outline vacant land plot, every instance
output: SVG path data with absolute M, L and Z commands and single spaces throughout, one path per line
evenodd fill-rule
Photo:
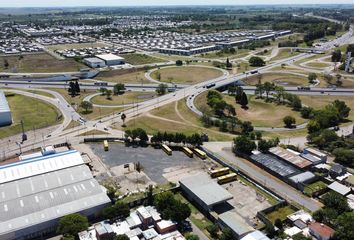
M 317 181 L 313 183 L 306 186 L 305 185 L 304 192 L 305 194 L 309 196 L 312 196 L 313 193 L 320 190 L 327 188 L 327 184 L 322 181 Z
M 346 101 L 344 102 L 348 105 L 347 106 L 351 108 L 348 119 L 352 121 L 354 121 L 354 102 L 352 97 L 350 96 L 300 96 L 300 98 L 302 101 L 302 103 L 306 105 L 314 108 L 317 109 L 324 107 L 324 106 L 329 104 L 336 100 Z
M 82 65 L 84 64 L 79 63 L 72 59 L 59 60 L 53 57 L 48 54 L 33 54 L 29 55 L 17 56 L 12 56 L 0 57 L 0 71 L 9 72 L 16 72 L 33 73 L 31 72 L 38 73 L 65 72 L 75 72 L 86 66 Z M 8 68 L 5 68 L 4 63 L 6 60 L 9 64 Z
M 260 78 L 262 83 L 267 82 L 272 82 L 278 85 L 287 86 L 291 86 L 308 85 L 308 81 L 307 77 L 298 75 L 291 74 L 273 73 L 264 73 L 266 74 L 256 75 L 252 75 L 243 80 L 245 82 L 250 85 L 254 85 L 258 84 Z
M 106 47 L 107 47 L 107 45 L 103 43 L 91 42 L 93 43 L 86 43 L 68 44 L 62 44 L 46 46 L 47 49 L 51 51 L 59 50 L 72 49 L 89 48 Z
M 219 51 L 218 51 L 207 53 L 202 54 L 197 57 L 199 57 L 213 59 L 227 58 L 227 57 L 231 59 L 240 58 L 247 56 L 249 54 L 250 50 L 246 49 L 238 49 L 234 54 L 230 53 L 226 53 Z
M 123 72 L 119 70 L 112 70 L 114 71 L 110 71 L 100 72 L 99 74 L 95 79 L 99 80 L 112 82 L 129 84 L 130 83 L 138 83 L 142 84 L 151 83 L 151 81 L 148 81 L 145 77 L 145 71 L 141 70 L 139 71 L 127 72 Z
M 134 65 L 138 65 L 156 63 L 163 62 L 166 60 L 155 57 L 154 57 L 144 54 L 134 53 L 130 53 L 132 54 L 125 54 L 121 56 L 124 57 L 127 63 Z
M 286 207 L 282 207 L 268 214 L 267 213 L 267 218 L 274 224 L 276 219 L 279 219 L 283 221 L 285 220 L 287 216 L 295 212 L 296 211 L 289 206 L 284 206 Z
M 220 70 L 212 68 L 192 66 L 190 67 L 169 67 L 156 70 L 151 73 L 151 77 L 158 80 L 158 74 L 160 74 L 161 80 L 162 82 L 166 82 L 186 84 L 193 84 L 201 82 L 219 77 L 223 74 Z
M 284 127 L 283 118 L 286 116 L 293 116 L 296 120 L 296 124 L 300 124 L 306 121 L 301 117 L 299 113 L 294 111 L 289 107 L 285 105 L 280 105 L 271 102 L 267 102 L 263 99 L 257 99 L 255 96 L 251 95 L 248 96 L 249 100 L 248 109 L 246 110 L 242 108 L 238 103 L 237 105 L 233 96 L 224 95 L 224 100 L 235 107 L 237 116 L 240 120 L 245 121 L 251 121 L 254 126 L 261 127 Z M 207 101 L 206 97 L 207 93 L 204 93 L 196 97 L 195 103 L 197 108 L 200 109 L 206 108 L 211 110 L 211 108 L 207 105 Z
M 91 90 L 82 91 L 80 95 L 73 97 L 69 95 L 67 90 L 63 89 L 50 89 L 59 93 L 67 100 L 69 104 L 73 105 L 81 115 L 88 119 L 92 120 L 95 119 L 119 112 L 123 108 L 117 108 L 111 107 L 113 108 L 107 108 L 93 107 L 92 111 L 88 113 L 85 113 L 83 108 L 79 107 L 81 103 L 85 97 L 94 93 L 97 91 Z
M 309 62 L 305 64 L 306 66 L 314 68 L 325 68 L 330 66 L 330 64 L 328 63 L 321 62 L 315 61 L 311 61 L 313 62 Z
M 56 124 L 60 122 L 59 117 L 59 113 L 55 107 L 50 104 L 44 102 L 31 97 L 24 96 L 17 94 L 7 97 L 8 102 L 10 107 L 13 120 L 13 124 L 11 126 L 1 127 L 0 130 L 0 138 L 2 138 L 16 134 L 21 132 L 21 119 L 23 122 L 25 131 L 47 127 Z
M 156 95 L 155 93 L 139 92 L 125 92 L 124 94 L 120 95 L 114 95 L 109 99 L 105 96 L 100 95 L 96 96 L 91 99 L 91 102 L 98 105 L 120 105 L 134 103 L 145 101 L 151 99 L 152 99 L 157 96 Z

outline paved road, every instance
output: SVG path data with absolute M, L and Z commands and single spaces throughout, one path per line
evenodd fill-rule
M 285 199 L 290 201 L 295 202 L 303 206 L 311 211 L 315 211 L 321 208 L 322 204 L 315 200 L 307 197 L 290 186 L 284 182 L 278 179 L 247 161 L 235 156 L 231 150 L 231 142 L 207 142 L 209 143 L 204 143 L 204 147 L 214 153 L 221 157 L 221 158 L 234 165 L 260 183 L 276 192 L 280 195 Z

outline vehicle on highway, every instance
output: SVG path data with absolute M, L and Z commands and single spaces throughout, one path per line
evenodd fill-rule
M 100 82 L 102 81 L 98 82 L 98 81 L 93 84 L 96 86 L 106 86 L 109 84 L 106 82 Z
M 312 89 L 308 86 L 298 86 L 297 89 L 300 90 L 304 90 L 308 91 Z
M 208 89 L 213 87 L 217 85 L 215 83 L 211 83 L 205 86 L 207 89 Z
M 258 70 L 254 70 L 249 72 L 252 74 L 254 74 L 258 73 Z
M 103 128 L 105 129 L 103 130 L 108 131 L 108 128 L 106 127 Z

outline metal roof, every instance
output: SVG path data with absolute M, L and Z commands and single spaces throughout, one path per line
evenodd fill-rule
M 124 60 L 124 58 L 116 55 L 114 54 L 99 54 L 101 55 L 96 55 L 96 57 L 105 61 L 123 60 Z
M 203 173 L 194 176 L 188 177 L 184 179 L 180 180 L 180 183 L 186 187 L 191 191 L 202 201 L 206 204 L 206 205 L 211 206 L 218 203 L 224 202 L 233 198 L 233 196 L 226 190 L 210 178 L 208 174 Z
M 251 159 L 256 162 L 275 173 L 280 175 L 280 176 L 284 177 L 295 174 L 301 172 L 291 165 L 284 162 L 273 156 L 269 154 L 257 153 L 259 154 L 255 154 L 251 155 Z
M 40 175 L 0 185 L 1 192 L 0 201 L 0 234 L 3 234 L 51 220 L 59 218 L 67 214 L 78 212 L 108 203 L 110 200 L 103 189 L 92 176 L 88 167 L 84 165 L 74 167 Z
M 5 95 L 3 91 L 0 91 L 0 112 L 10 112 L 10 109 Z
M 222 221 L 224 225 L 226 225 L 234 232 L 238 235 L 243 235 L 254 230 L 251 226 L 250 226 L 235 212 L 233 212 L 229 211 L 219 215 L 219 220 L 221 220 Z
M 68 151 L 50 155 L 31 158 L 24 160 L 0 166 L 0 184 L 4 183 L 34 176 L 66 168 L 79 165 L 84 163 L 82 158 L 79 152 L 74 150 Z
M 309 166 L 313 163 L 312 162 L 308 160 L 303 158 L 296 154 L 292 151 L 277 146 L 269 149 L 269 152 L 282 159 L 300 168 L 304 168 Z
M 246 235 L 245 237 L 241 238 L 241 240 L 270 240 L 265 234 L 258 230 L 255 231 Z
M 293 176 L 289 178 L 289 179 L 295 183 L 303 183 L 311 180 L 315 178 L 316 176 L 311 172 L 307 171 L 302 173 L 301 173 Z
M 328 188 L 344 196 L 345 195 L 351 192 L 351 189 L 348 187 L 340 183 L 335 181 L 335 182 L 331 183 L 333 184 L 328 185 Z

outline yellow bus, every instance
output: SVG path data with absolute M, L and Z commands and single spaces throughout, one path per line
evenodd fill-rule
M 237 180 L 237 174 L 232 172 L 233 173 L 226 174 L 228 175 L 221 176 L 217 178 L 217 182 L 220 184 L 228 183 L 233 181 Z
M 163 144 L 161 146 L 164 152 L 165 150 L 166 154 L 171 155 L 172 155 L 172 151 L 167 145 Z
M 224 167 L 224 168 L 215 169 L 210 171 L 210 174 L 212 178 L 214 178 L 228 174 L 230 170 L 228 167 Z
M 103 144 L 105 152 L 106 151 L 110 150 L 109 149 L 108 141 L 106 140 L 104 140 Z
M 182 147 L 182 151 L 189 157 L 192 158 L 193 156 L 193 152 L 187 147 Z
M 206 159 L 207 155 L 206 157 L 206 153 L 196 148 L 195 147 L 194 151 L 196 155 L 202 159 Z

